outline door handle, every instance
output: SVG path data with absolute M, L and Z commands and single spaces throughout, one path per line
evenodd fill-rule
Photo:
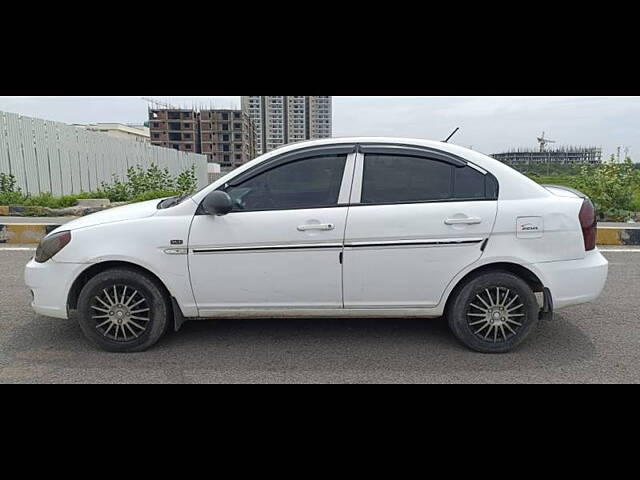
M 469 225 L 480 224 L 482 221 L 482 219 L 478 217 L 464 217 L 462 218 L 447 218 L 443 221 L 447 225 L 461 225 L 459 224 Z
M 314 224 L 302 225 L 297 227 L 297 230 L 302 232 L 314 230 L 325 231 L 335 230 L 335 225 L 331 223 L 327 223 L 329 224 Z

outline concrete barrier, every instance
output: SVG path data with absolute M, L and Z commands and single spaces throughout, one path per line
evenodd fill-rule
M 0 224 L 0 244 L 38 244 L 42 238 L 60 225 L 55 224 L 18 223 L 14 224 Z
M 38 206 L 0 206 L 0 216 L 23 217 L 51 217 L 74 216 L 83 216 L 130 203 L 128 202 L 115 202 L 107 205 L 100 204 L 101 200 L 94 202 L 87 200 L 86 203 L 80 199 L 77 206 L 61 208 L 53 208 Z
M 640 245 L 640 227 L 607 227 L 599 226 L 597 233 L 597 245 L 622 246 L 636 246 Z
M 19 244 L 39 243 L 40 239 L 59 226 L 59 224 L 47 223 L 6 223 L 0 225 L 0 243 Z M 598 227 L 597 242 L 598 245 L 619 246 L 640 246 L 640 227 Z

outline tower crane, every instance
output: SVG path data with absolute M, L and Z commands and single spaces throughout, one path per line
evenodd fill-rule
M 544 152 L 546 144 L 552 143 L 556 143 L 555 141 L 548 139 L 545 138 L 545 133 L 543 130 L 542 136 L 537 138 L 538 143 L 539 141 L 540 147 L 540 152 Z
M 173 105 L 147 97 L 142 97 L 142 100 L 146 101 L 149 105 L 150 106 L 160 106 L 168 109 L 172 109 L 176 108 Z

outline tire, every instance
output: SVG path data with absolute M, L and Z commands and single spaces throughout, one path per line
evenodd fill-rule
M 494 271 L 481 274 L 468 280 L 458 291 L 448 306 L 446 314 L 450 328 L 457 339 L 470 349 L 483 353 L 507 353 L 524 341 L 538 322 L 540 308 L 535 294 L 526 282 L 514 274 L 504 271 Z
M 167 330 L 171 313 L 171 306 L 163 287 L 156 280 L 134 270 L 123 268 L 115 268 L 100 273 L 90 279 L 81 291 L 78 301 L 77 319 L 84 334 L 92 343 L 106 351 L 124 353 L 144 351 L 156 343 Z

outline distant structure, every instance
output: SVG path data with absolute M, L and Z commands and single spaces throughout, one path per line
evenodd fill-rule
M 553 164 L 594 164 L 601 163 L 602 159 L 602 148 L 598 147 L 582 147 L 578 146 L 560 147 L 553 149 L 548 149 L 545 145 L 556 142 L 545 137 L 544 131 L 541 137 L 536 137 L 539 144 L 539 150 L 534 150 L 526 148 L 513 149 L 503 153 L 492 154 L 489 156 L 509 165 Z
M 543 130 L 542 136 L 537 138 L 537 140 L 540 146 L 540 152 L 544 152 L 546 144 L 551 143 L 557 143 L 553 140 L 547 139 L 545 137 L 545 133 Z
M 250 118 L 239 110 L 201 110 L 199 114 L 199 132 L 201 152 L 209 157 L 209 162 L 218 162 L 224 170 L 234 169 L 246 163 L 256 157 L 256 148 L 253 123 Z
M 117 123 L 97 123 L 95 124 L 89 124 L 85 125 L 81 124 L 74 124 L 73 126 L 91 131 L 103 133 L 116 138 L 126 139 L 150 143 L 150 131 L 147 127 L 139 125 L 128 125 Z
M 253 124 L 248 115 L 239 110 L 225 109 L 219 109 L 175 108 L 168 104 L 163 104 L 155 101 L 149 105 L 149 121 L 151 140 L 152 144 L 187 152 L 201 153 L 206 155 L 209 163 L 219 163 L 223 173 L 233 170 L 256 157 L 256 145 Z
M 255 127 L 256 143 L 256 154 L 261 155 L 287 144 L 312 139 L 330 138 L 332 134 L 332 96 L 242 96 L 242 111 L 250 117 Z
M 208 180 L 209 184 L 213 183 L 214 182 L 222 176 L 224 175 L 221 170 L 220 164 L 208 162 L 207 165 Z

